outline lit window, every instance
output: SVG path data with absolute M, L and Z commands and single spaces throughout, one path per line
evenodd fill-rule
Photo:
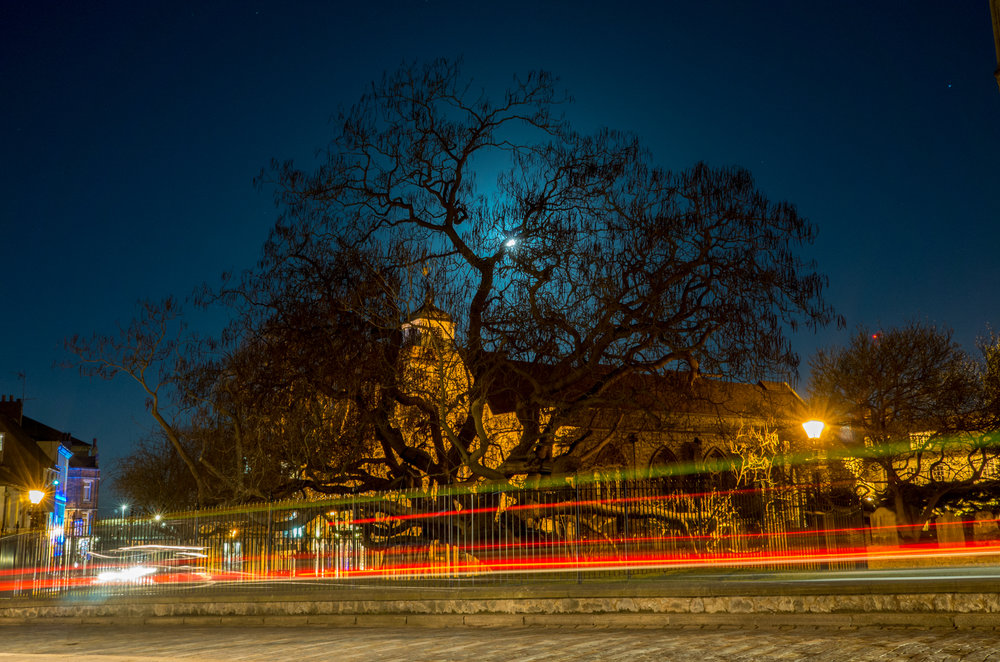
M 83 493 L 82 500 L 88 502 L 92 500 L 92 481 L 84 481 L 83 486 Z
M 911 450 L 921 450 L 925 448 L 930 440 L 933 433 L 924 431 L 926 432 L 910 432 L 910 446 Z
M 931 476 L 934 481 L 942 482 L 947 480 L 948 476 L 947 466 L 942 463 L 937 463 L 931 467 Z

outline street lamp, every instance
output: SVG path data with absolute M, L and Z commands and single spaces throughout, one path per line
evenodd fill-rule
M 802 423 L 802 426 L 810 440 L 818 440 L 820 437 L 825 427 L 824 422 L 817 420 L 812 420 Z
M 128 523 L 125 517 L 126 510 L 128 509 L 128 503 L 124 503 L 119 506 L 121 513 L 121 528 L 123 539 L 127 539 L 130 532 L 128 528 Z
M 40 504 L 44 499 L 46 495 L 45 490 L 36 489 L 32 489 L 27 492 L 30 504 L 31 502 L 30 517 L 30 526 L 32 529 L 41 528 Z
M 817 443 L 825 427 L 824 422 L 814 419 L 802 423 L 802 426 L 806 433 L 809 440 Z M 825 470 L 826 453 L 824 449 L 818 447 L 816 458 L 817 463 L 812 470 L 812 480 L 814 484 L 819 485 L 823 478 L 823 474 Z

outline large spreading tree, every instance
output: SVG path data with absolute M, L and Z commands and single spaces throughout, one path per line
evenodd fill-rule
M 300 366 L 315 387 L 362 410 L 390 484 L 405 484 L 429 476 L 438 481 L 498 479 L 553 471 L 579 448 L 562 438 L 556 452 L 556 433 L 586 411 L 634 398 L 635 376 L 683 369 L 694 379 L 701 371 L 740 379 L 788 373 L 797 365 L 787 334 L 791 328 L 827 324 L 835 317 L 821 296 L 824 280 L 798 253 L 816 231 L 789 203 L 769 201 L 746 170 L 698 165 L 679 173 L 657 168 L 634 136 L 607 130 L 589 136 L 573 130 L 560 112 L 567 101 L 551 75 L 536 72 L 518 80 L 497 100 L 463 77 L 457 64 L 439 60 L 426 66 L 407 66 L 387 76 L 336 122 L 338 130 L 318 168 L 303 171 L 290 162 L 272 164 L 259 181 L 274 188 L 283 214 L 272 233 L 259 268 L 245 276 L 230 301 L 253 301 L 259 328 L 266 328 L 282 347 L 304 347 L 313 358 Z M 402 323 L 428 296 L 457 323 L 454 341 L 470 377 L 451 400 L 462 403 L 460 415 L 437 398 L 416 396 L 398 370 Z M 516 441 L 499 463 L 485 463 L 492 444 L 486 406 L 502 394 L 512 405 L 519 423 Z M 424 414 L 433 443 L 417 449 L 392 422 L 400 405 Z
M 442 60 L 389 73 L 337 119 L 333 137 L 315 168 L 276 161 L 261 174 L 257 184 L 274 191 L 281 213 L 256 268 L 229 280 L 207 298 L 233 306 L 236 320 L 227 337 L 228 357 L 212 365 L 227 387 L 203 386 L 204 401 L 264 403 L 272 432 L 301 414 L 281 414 L 304 394 L 351 423 L 325 439 L 329 457 L 298 457 L 291 486 L 333 491 L 498 480 L 572 470 L 582 454 L 597 454 L 610 437 L 595 438 L 579 424 L 585 414 L 652 398 L 645 376 L 681 373 L 692 389 L 703 372 L 739 380 L 789 375 L 798 365 L 787 334 L 800 326 L 817 327 L 838 319 L 823 298 L 825 279 L 800 252 L 815 237 L 815 228 L 788 203 L 769 200 L 744 168 L 699 165 L 677 172 L 657 167 L 636 136 L 611 130 L 579 133 L 562 114 L 571 102 L 550 74 L 539 71 L 514 80 L 507 91 L 493 97 L 462 74 L 459 64 Z M 444 311 L 454 324 L 454 336 L 424 342 L 418 359 L 437 363 L 436 374 L 461 375 L 436 389 L 420 387 L 401 366 L 416 355 L 402 327 L 421 307 L 432 316 Z M 488 413 L 501 403 L 516 416 L 501 453 L 495 421 Z M 261 357 L 241 373 L 225 365 L 245 352 Z M 223 428 L 235 425 L 227 413 L 215 419 Z

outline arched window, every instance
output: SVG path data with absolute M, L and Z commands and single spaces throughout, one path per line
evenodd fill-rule
M 737 485 L 737 477 L 733 465 L 733 459 L 727 456 L 717 448 L 709 451 L 704 460 L 705 474 L 707 486 L 710 490 L 723 492 L 734 490 Z
M 591 490 L 589 498 L 608 499 L 617 499 L 625 496 L 624 479 L 624 473 L 628 466 L 624 454 L 620 448 L 609 441 L 585 467 L 593 473 L 595 480 L 590 486 Z
M 669 448 L 662 446 L 656 450 L 650 461 L 649 468 L 649 475 L 663 493 L 669 494 L 683 489 L 684 477 L 680 472 L 681 465 L 676 454 Z

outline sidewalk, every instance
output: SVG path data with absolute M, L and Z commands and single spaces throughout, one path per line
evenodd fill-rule
M 179 659 L 258 662 L 291 659 L 301 662 L 316 662 L 334 659 L 338 662 L 372 661 L 427 662 L 444 660 L 454 662 L 508 662 L 515 660 L 629 661 L 696 660 L 703 662 L 750 660 L 827 660 L 840 662 L 859 660 L 977 660 L 1000 659 L 1000 638 L 995 631 L 864 628 L 853 630 L 806 628 L 756 630 L 720 629 L 630 630 L 607 628 L 498 628 L 494 629 L 332 628 L 196 628 L 187 626 L 126 628 L 119 626 L 106 627 L 34 625 L 1 629 L 2 649 L 0 661 L 63 662 L 68 659 L 80 662 L 148 662 Z

